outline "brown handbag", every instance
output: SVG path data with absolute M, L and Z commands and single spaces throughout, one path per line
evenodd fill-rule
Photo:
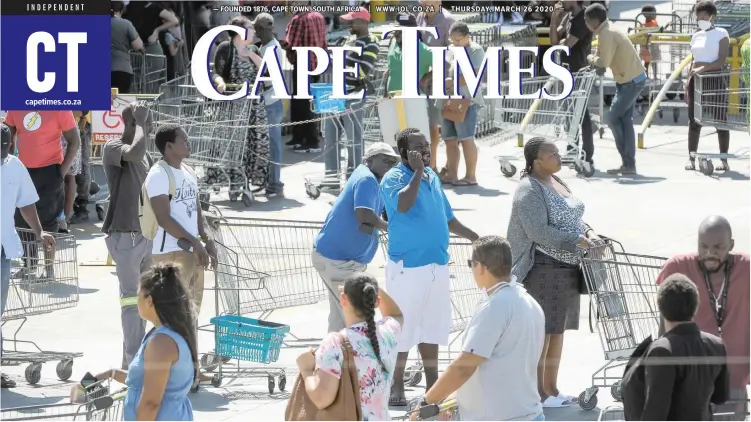
M 343 366 L 336 397 L 333 403 L 325 409 L 319 409 L 311 400 L 307 394 L 302 376 L 298 375 L 285 412 L 285 421 L 363 421 L 360 392 L 360 387 L 351 344 L 345 335 L 340 334 L 343 353 Z
M 465 120 L 467 111 L 471 105 L 471 100 L 465 99 L 450 99 L 445 101 L 443 110 L 442 115 L 443 118 L 457 123 L 461 123 Z

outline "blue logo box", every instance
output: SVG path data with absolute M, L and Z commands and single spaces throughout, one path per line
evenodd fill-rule
M 5 1 L 0 19 L 0 58 L 3 64 L 0 76 L 0 108 L 4 110 L 109 110 L 111 105 L 110 76 L 110 27 L 109 2 L 78 1 L 78 10 L 71 8 L 69 2 L 40 5 L 13 0 L 13 7 L 6 8 Z

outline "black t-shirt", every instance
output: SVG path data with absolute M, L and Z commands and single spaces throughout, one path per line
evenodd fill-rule
M 586 26 L 584 18 L 584 10 L 581 10 L 578 14 L 572 17 L 570 15 L 565 27 L 567 36 L 572 36 L 578 39 L 577 43 L 570 49 L 570 53 L 567 57 L 564 53 L 563 63 L 568 63 L 570 71 L 575 72 L 587 66 L 587 56 L 591 54 L 593 34 Z

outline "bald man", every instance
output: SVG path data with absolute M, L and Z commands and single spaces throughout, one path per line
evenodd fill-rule
M 695 318 L 696 323 L 702 331 L 720 336 L 725 343 L 730 371 L 731 400 L 727 404 L 714 407 L 715 420 L 743 420 L 748 411 L 746 387 L 749 383 L 750 337 L 749 280 L 751 269 L 748 253 L 733 252 L 734 243 L 731 226 L 726 218 L 719 216 L 710 216 L 700 224 L 698 236 L 698 252 L 675 256 L 667 260 L 656 282 L 660 284 L 670 275 L 680 273 L 689 277 L 696 284 L 699 294 L 699 304 Z

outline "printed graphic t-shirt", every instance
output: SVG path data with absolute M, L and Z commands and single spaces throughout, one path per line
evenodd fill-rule
M 175 194 L 170 203 L 170 215 L 188 232 L 194 236 L 198 237 L 198 221 L 197 198 L 198 187 L 195 175 L 184 169 L 171 168 L 175 182 Z M 145 185 L 149 198 L 161 195 L 169 195 L 169 179 L 167 174 L 160 164 L 154 164 L 146 177 Z M 156 255 L 183 250 L 178 246 L 176 239 L 159 227 L 153 242 L 152 253 Z
M 382 421 L 391 419 L 388 406 L 388 399 L 397 357 L 397 339 L 401 332 L 401 326 L 394 318 L 389 317 L 376 321 L 376 328 L 381 360 L 385 367 L 385 372 L 379 363 L 367 334 L 367 327 L 365 322 L 356 324 L 340 332 L 348 338 L 352 346 L 355 364 L 360 385 L 360 391 L 363 417 L 363 421 Z M 329 333 L 315 353 L 316 368 L 341 378 L 344 358 L 341 342 L 341 337 L 336 333 Z
M 18 157 L 27 168 L 40 168 L 63 163 L 63 155 L 61 137 L 63 132 L 77 128 L 77 124 L 73 115 L 72 111 L 8 111 L 5 118 L 5 123 L 10 126 L 15 127 L 17 131 L 17 143 Z

